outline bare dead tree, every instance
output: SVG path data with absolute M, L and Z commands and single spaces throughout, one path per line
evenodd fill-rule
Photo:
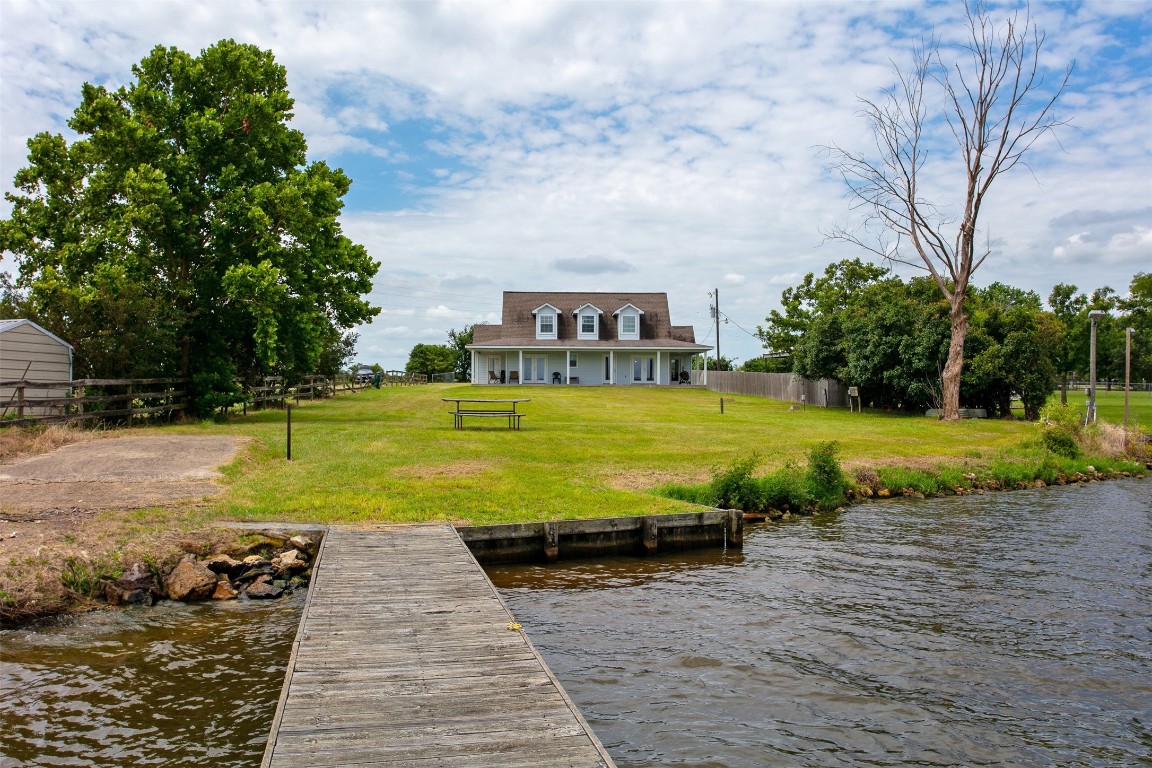
M 838 228 L 826 233 L 828 237 L 854 243 L 885 260 L 928 270 L 950 305 L 951 339 L 942 378 L 943 420 L 959 419 L 959 391 L 968 321 L 964 306 L 972 275 L 991 253 L 987 248 L 977 252 L 977 224 L 985 198 L 997 177 L 1013 169 L 1041 136 L 1066 122 L 1053 115 L 1053 107 L 1064 90 L 1073 71 L 1070 65 L 1058 84 L 1046 84 L 1039 62 L 1045 39 L 1026 9 L 1022 20 L 1016 12 L 997 28 L 983 2 L 965 2 L 969 37 L 956 64 L 947 66 L 937 45 L 918 49 L 909 72 L 896 67 L 897 83 L 876 101 L 861 98 L 863 115 L 873 130 L 876 153 L 857 154 L 835 146 L 828 148 L 833 168 L 842 176 L 855 209 L 867 211 L 862 225 L 856 229 Z M 927 186 L 926 166 L 936 130 L 946 125 L 955 141 L 966 172 L 965 187 L 959 207 L 929 200 L 921 187 Z

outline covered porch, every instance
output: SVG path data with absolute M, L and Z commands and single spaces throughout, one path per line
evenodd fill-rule
M 677 385 L 688 382 L 693 353 L 666 349 L 613 349 L 582 347 L 558 348 L 493 348 L 472 350 L 472 385 L 522 384 L 527 385 L 559 384 L 591 386 L 616 385 Z

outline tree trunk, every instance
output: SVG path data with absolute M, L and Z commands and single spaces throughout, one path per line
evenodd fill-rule
M 1062 376 L 1060 391 L 1061 393 L 1061 406 L 1067 406 L 1067 393 L 1068 389 L 1069 373 L 1065 371 Z
M 947 360 L 943 374 L 943 405 L 941 420 L 950 421 L 959 419 L 960 383 L 964 357 L 964 347 L 967 329 L 968 319 L 963 309 L 963 292 L 956 291 L 951 299 L 951 336 Z

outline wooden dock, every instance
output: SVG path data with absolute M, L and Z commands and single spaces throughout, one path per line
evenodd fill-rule
M 266 768 L 303 768 L 309 766 L 579 766 L 614 767 L 612 760 L 523 632 L 508 627 L 514 619 L 458 534 L 446 525 L 332 527 L 322 545 L 261 767 Z

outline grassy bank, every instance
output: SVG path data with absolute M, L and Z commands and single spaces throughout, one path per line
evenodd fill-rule
M 477 389 L 459 384 L 366 390 L 293 408 L 293 462 L 286 461 L 285 412 L 271 410 L 229 420 L 144 429 L 162 434 L 225 434 L 251 438 L 237 460 L 225 469 L 225 491 L 208 500 L 162 508 L 70 513 L 27 522 L 19 538 L 6 538 L 0 552 L 0 618 L 20 621 L 83 604 L 87 592 L 99 597 L 101 575 L 113 578 L 132 561 L 175 563 L 184 552 L 243 551 L 245 537 L 213 527 L 223 521 L 306 523 L 404 522 L 439 520 L 478 524 L 695 511 L 694 503 L 718 503 L 709 494 L 713 479 L 728 472 L 729 485 L 743 483 L 739 467 L 748 466 L 757 483 L 747 486 L 764 506 L 836 505 L 821 498 L 821 489 L 840 482 L 811 482 L 810 456 L 834 442 L 836 463 L 852 490 L 862 496 L 908 495 L 1019 487 L 1035 482 L 1096 476 L 1088 470 L 1132 469 L 1136 466 L 1095 455 L 1061 458 L 1043 447 L 1040 426 L 1020 421 L 976 420 L 948 423 L 922 418 L 815 408 L 795 410 L 789 404 L 752 397 L 725 397 L 723 414 L 718 393 L 684 388 L 505 387 Z M 444 397 L 525 397 L 523 430 L 507 431 L 500 419 L 469 421 L 465 430 L 454 430 Z M 16 433 L 5 433 L 8 456 L 21 453 Z M 48 435 L 24 434 L 29 451 Z M 67 435 L 70 441 L 112 435 Z
M 751 397 L 725 397 L 723 414 L 717 393 L 692 389 L 513 387 L 480 390 L 459 384 L 370 390 L 293 410 L 293 462 L 285 461 L 285 413 L 270 410 L 222 425 L 204 424 L 189 429 L 230 432 L 254 438 L 255 447 L 228 470 L 228 490 L 213 509 L 220 518 L 312 522 L 401 521 L 445 519 L 475 524 L 684 511 L 690 506 L 652 492 L 667 483 L 705 483 L 715 470 L 755 452 L 761 457 L 761 471 L 770 472 L 791 463 L 803 464 L 813 445 L 834 441 L 849 475 L 859 468 L 982 472 L 994 466 L 1036 466 L 1050 455 L 1039 445 L 1037 425 L 1014 421 L 982 420 L 942 423 L 928 419 L 827 409 L 792 410 L 788 404 Z M 522 432 L 506 430 L 499 420 L 471 421 L 464 430 L 455 430 L 442 397 L 529 397 Z

